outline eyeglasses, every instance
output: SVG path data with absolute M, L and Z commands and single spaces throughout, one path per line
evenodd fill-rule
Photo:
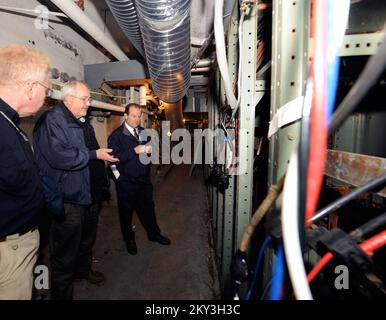
M 42 83 L 38 81 L 36 83 L 40 84 L 42 86 L 46 89 L 45 95 L 47 96 L 45 97 L 51 97 L 53 93 L 53 90 Z
M 79 97 L 72 95 L 70 96 L 73 97 L 83 101 L 84 103 L 89 102 L 91 105 L 91 102 L 94 100 L 90 97 Z

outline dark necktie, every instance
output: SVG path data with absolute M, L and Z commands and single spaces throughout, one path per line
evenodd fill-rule
M 139 140 L 138 129 L 136 128 L 134 128 L 134 135 L 137 140 Z

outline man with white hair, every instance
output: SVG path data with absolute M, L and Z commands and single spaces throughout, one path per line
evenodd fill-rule
M 35 126 L 34 135 L 34 141 L 35 155 L 42 178 L 48 177 L 63 195 L 64 207 L 64 217 L 58 217 L 52 221 L 50 234 L 51 272 L 51 298 L 56 299 L 62 299 L 66 300 L 73 299 L 73 283 L 75 278 L 84 278 L 95 284 L 101 284 L 105 279 L 103 274 L 91 269 L 92 257 L 92 247 L 95 241 L 97 225 L 97 212 L 92 205 L 89 164 L 96 159 L 108 161 L 113 163 L 119 160 L 109 154 L 113 150 L 104 148 L 89 149 L 86 144 L 83 127 L 86 121 L 85 117 L 91 102 L 90 91 L 87 85 L 81 81 L 71 81 L 62 87 L 62 97 L 63 101 L 42 115 Z
M 34 159 L 32 150 L 26 135 L 18 126 L 21 118 L 36 114 L 42 106 L 46 95 L 49 91 L 48 74 L 50 68 L 47 56 L 35 49 L 19 45 L 10 45 L 0 48 L 0 207 L 0 299 L 31 299 L 32 295 L 33 275 L 33 269 L 36 262 L 39 245 L 39 233 L 37 228 L 40 220 L 44 205 L 43 189 Z

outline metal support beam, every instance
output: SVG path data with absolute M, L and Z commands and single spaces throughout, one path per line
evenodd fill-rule
M 224 202 L 224 195 L 216 189 L 217 200 L 216 225 L 216 245 L 217 255 L 220 262 L 222 261 L 223 234 L 224 216 L 223 218 Z M 218 75 L 219 81 L 216 88 L 217 92 L 217 97 L 221 97 L 216 101 L 221 105 L 216 105 L 215 114 L 216 112 L 216 123 L 215 130 L 219 127 L 220 121 L 220 115 L 219 111 L 221 107 L 224 103 L 225 96 L 223 83 L 219 73 Z M 215 157 L 218 149 L 216 145 L 213 156 Z M 216 140 L 216 144 L 220 142 Z
M 211 94 L 209 95 L 210 99 L 210 103 L 208 105 L 208 127 L 209 131 L 213 130 L 214 117 L 215 101 L 216 90 L 214 90 L 212 95 L 212 91 L 210 91 Z M 213 194 L 214 190 L 213 186 L 209 185 L 208 188 L 209 206 L 210 214 L 210 218 L 213 224 Z M 208 144 L 208 149 L 207 151 L 205 147 L 205 158 L 208 158 L 206 151 L 211 157 L 213 154 L 213 140 L 208 138 L 209 139 L 205 142 Z M 209 177 L 210 173 L 208 163 L 204 162 L 207 165 L 203 166 L 208 169 L 207 177 Z M 218 77 L 216 73 L 216 75 L 216 81 Z M 214 224 L 213 226 L 213 231 L 214 229 Z
M 215 187 L 214 186 L 213 193 L 213 222 L 215 229 L 215 231 L 214 229 L 215 234 L 218 234 L 218 204 L 219 190 Z M 213 132 L 215 131 L 218 126 L 219 120 L 218 106 L 215 105 L 213 112 Z M 212 137 L 211 135 L 211 142 L 213 145 L 213 155 L 216 156 L 218 148 L 218 147 L 217 143 L 213 143 L 216 141 L 217 142 L 214 138 L 214 134 Z M 216 244 L 221 240 L 216 236 Z
M 345 35 L 339 54 L 341 56 L 352 56 L 369 55 L 373 55 L 378 49 L 381 44 L 384 34 L 383 32 L 379 32 L 375 33 L 355 34 Z M 313 39 L 310 40 L 309 47 L 309 51 L 312 52 L 313 50 Z
M 270 114 L 271 120 L 279 109 L 287 103 L 303 95 L 305 86 L 308 62 L 308 50 L 310 7 L 310 1 L 281 1 L 277 0 L 273 2 L 272 52 L 271 85 L 271 109 Z M 269 185 L 275 184 L 280 177 L 285 173 L 291 155 L 298 143 L 298 139 L 300 126 L 298 122 L 284 127 L 277 132 L 271 139 L 270 144 L 269 167 L 269 175 L 268 179 Z M 302 108 L 301 103 L 295 107 Z
M 125 80 L 133 80 L 144 79 L 149 78 L 149 74 L 147 68 L 137 60 L 132 60 L 128 61 L 123 61 L 84 65 L 85 80 L 91 88 L 98 88 L 105 82 Z
M 214 143 L 214 138 L 213 133 L 216 127 L 216 123 L 218 123 L 218 115 L 217 108 L 218 110 L 217 99 L 214 97 L 218 97 L 220 93 L 220 77 L 219 72 L 216 72 L 215 77 L 216 77 L 215 86 L 213 94 L 214 94 L 212 101 L 211 108 L 209 111 L 208 116 L 209 125 L 208 126 L 209 130 L 209 134 L 207 138 L 208 139 L 210 159 L 214 159 L 216 152 L 216 146 Z M 216 248 L 218 243 L 217 230 L 217 205 L 218 207 L 217 197 L 218 191 L 216 187 L 210 185 L 210 199 L 211 215 L 215 244 Z
M 224 198 L 223 225 L 221 261 L 222 278 L 224 286 L 230 286 L 230 268 L 232 257 L 234 250 L 234 216 L 235 210 L 234 206 L 235 198 L 235 176 L 231 175 L 229 179 L 229 186 L 225 191 Z M 238 42 L 239 10 L 237 1 L 235 3 L 230 20 L 228 32 L 228 64 L 230 79 L 234 84 L 237 78 L 238 50 L 237 48 Z M 228 145 L 226 145 L 226 159 L 229 159 L 231 151 Z M 223 89 L 221 95 L 222 101 L 225 94 Z M 226 162 L 226 166 L 230 164 Z
M 258 23 L 257 10 L 257 6 L 253 6 L 247 10 L 242 26 L 242 36 L 241 43 L 243 55 L 241 62 L 241 91 L 241 97 L 239 111 L 238 153 L 239 163 L 237 179 L 236 202 L 235 233 L 235 249 L 239 247 L 244 230 L 244 226 L 249 222 L 252 212 L 253 171 L 254 147 L 255 108 L 257 103 L 255 89 L 256 74 L 255 70 L 256 60 Z

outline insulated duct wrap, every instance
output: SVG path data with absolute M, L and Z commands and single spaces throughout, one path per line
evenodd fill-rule
M 152 83 L 153 90 L 160 99 L 168 103 L 173 103 L 182 99 L 186 93 L 190 83 L 190 12 L 191 0 L 136 0 L 135 2 L 146 55 L 146 58 Z
M 142 41 L 136 8 L 134 4 L 135 0 L 106 0 L 106 4 L 107 3 L 112 13 L 122 30 L 126 36 L 141 55 L 144 56 L 144 52 L 142 44 Z

